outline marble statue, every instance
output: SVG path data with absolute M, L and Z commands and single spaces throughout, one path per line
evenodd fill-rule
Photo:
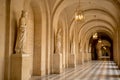
M 74 54 L 75 46 L 74 40 L 74 36 L 72 37 L 71 46 L 71 54 Z
M 61 29 L 59 29 L 56 36 L 56 53 L 59 53 L 57 54 L 61 53 L 62 44 L 62 40 Z
M 26 26 L 27 20 L 26 22 L 27 12 L 26 11 L 22 11 L 21 17 L 20 17 L 19 21 L 19 25 L 17 29 L 17 38 L 15 48 L 15 52 L 18 53 L 24 53 L 24 50 L 26 38 L 26 32 L 27 24 Z

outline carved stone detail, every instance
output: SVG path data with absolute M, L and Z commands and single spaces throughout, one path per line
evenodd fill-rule
M 26 26 L 27 20 L 26 22 L 27 12 L 26 11 L 22 11 L 22 12 L 19 22 L 19 26 L 17 30 L 17 38 L 15 48 L 15 52 L 18 53 L 25 53 L 24 49 L 26 40 L 26 30 L 27 24 Z
M 56 36 L 56 40 L 55 49 L 56 47 L 55 53 L 60 54 L 62 51 L 61 52 L 62 48 L 62 40 L 61 29 L 58 29 L 58 31 Z

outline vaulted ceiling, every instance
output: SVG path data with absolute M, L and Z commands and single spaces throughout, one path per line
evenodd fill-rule
M 102 33 L 100 34 L 104 36 L 103 37 L 107 35 L 106 40 L 108 39 L 108 36 L 111 42 L 113 40 L 115 35 L 116 35 L 116 30 L 117 32 L 119 28 L 120 29 L 119 25 L 120 23 L 120 0 L 36 0 L 31 0 L 33 4 L 36 1 L 36 3 L 40 6 L 44 6 L 41 12 L 43 13 L 48 12 L 50 19 L 52 23 L 51 23 L 54 30 L 56 30 L 55 28 L 58 26 L 62 26 L 61 21 L 65 24 L 64 28 L 67 26 L 68 29 L 64 29 L 65 30 L 69 30 L 71 37 L 72 32 L 71 31 L 76 29 L 79 37 L 78 37 L 80 42 L 81 38 L 83 42 L 80 43 L 84 44 L 82 45 L 89 44 L 90 39 L 94 33 L 99 32 L 97 33 Z M 80 1 L 80 10 L 84 12 L 83 13 L 85 17 L 84 21 L 80 22 L 76 22 L 74 18 L 75 12 L 78 7 L 79 3 L 79 1 Z M 34 7 L 36 13 L 37 12 L 39 11 L 39 8 Z M 46 11 L 44 10 L 45 8 L 46 10 Z M 41 21 L 46 21 L 44 20 L 43 20 Z M 38 14 L 37 16 L 39 16 Z M 45 17 L 44 19 L 46 19 Z
M 90 39 L 94 33 L 98 32 L 103 38 L 104 36 L 104 40 L 108 40 L 111 44 L 113 43 L 112 40 L 113 40 L 117 30 L 118 30 L 119 26 L 120 18 L 120 0 L 80 0 L 80 8 L 83 12 L 85 17 L 85 20 L 82 22 L 77 23 L 74 19 L 75 12 L 78 7 L 79 3 L 79 0 L 49 0 L 49 2 L 51 10 L 50 10 L 52 15 L 54 15 L 53 18 L 53 22 L 57 23 L 53 26 L 55 27 L 57 26 L 60 18 L 64 18 L 61 20 L 67 20 L 67 24 L 68 24 L 70 30 L 74 29 L 72 28 L 77 28 L 78 32 L 79 38 L 83 40 L 82 44 L 84 45 L 89 43 Z
M 112 38 L 119 24 L 120 14 L 119 15 L 120 11 L 120 4 L 118 0 L 80 0 L 80 8 L 84 13 L 85 18 L 84 22 L 83 22 L 79 24 L 78 22 L 76 26 L 76 21 L 74 19 L 74 15 L 75 11 L 79 4 L 79 0 L 48 0 L 49 2 L 48 1 L 50 8 L 51 14 L 55 15 L 54 16 L 54 22 L 56 22 L 56 26 L 59 19 L 60 18 L 64 15 L 65 21 L 67 18 L 67 23 L 68 23 L 70 28 L 77 26 L 78 26 L 80 36 L 82 34 L 80 33 L 85 33 L 91 35 L 95 32 L 101 32 L 105 33 L 111 37 Z

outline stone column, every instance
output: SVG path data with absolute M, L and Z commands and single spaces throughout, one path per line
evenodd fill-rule
M 117 61 L 118 53 L 117 55 L 118 51 L 118 31 L 116 31 L 115 35 L 113 39 L 114 39 L 113 42 L 113 57 L 114 55 L 113 59 L 114 57 L 114 62 L 118 64 L 118 59 Z
M 83 55 L 84 53 L 84 62 L 87 62 L 88 55 L 86 51 L 84 51 Z
M 80 48 L 80 53 L 78 54 L 79 58 L 79 64 L 83 64 L 84 62 L 83 57 L 83 53 L 81 49 Z
M 17 30 L 17 36 L 15 49 L 15 53 L 11 55 L 11 69 L 10 80 L 29 80 L 31 76 L 30 70 L 31 68 L 30 64 L 32 63 L 30 63 L 31 55 L 26 53 L 25 51 L 26 39 L 26 30 L 27 24 L 26 26 L 27 21 L 26 16 L 27 18 L 27 12 L 26 11 L 22 11 L 22 12 L 19 22 L 19 26 Z
M 86 52 L 87 57 L 86 55 L 86 60 L 88 63 L 89 59 L 89 54 L 90 53 Z
M 70 54 L 69 59 L 69 67 L 74 67 L 72 68 L 76 67 L 76 58 L 75 54 Z
M 53 73 L 57 74 L 62 73 L 63 69 L 62 58 L 62 53 L 61 55 L 62 51 L 62 40 L 61 29 L 59 29 L 56 36 L 56 40 L 54 41 L 56 41 L 55 46 L 55 53 L 53 55 Z
M 120 46 L 120 27 L 118 30 L 118 57 L 117 55 L 118 60 L 117 58 L 118 61 L 117 61 L 119 69 L 120 69 L 120 48 L 119 50 Z
M 90 62 L 92 60 L 91 56 L 92 57 L 91 53 L 92 54 L 90 51 L 89 56 L 89 60 Z
M 72 68 L 76 67 L 76 61 L 75 48 L 75 44 L 74 40 L 75 42 L 74 38 L 74 36 L 72 40 L 70 47 L 71 45 L 71 50 L 70 48 L 71 52 L 69 55 L 69 67 L 74 67 Z

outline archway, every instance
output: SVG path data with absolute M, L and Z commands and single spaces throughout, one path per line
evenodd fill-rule
M 34 48 L 33 52 L 34 50 L 33 59 L 33 75 L 46 75 L 47 72 L 49 75 L 49 71 L 48 69 L 50 66 L 49 67 L 50 61 L 49 59 L 49 63 L 47 59 L 48 59 L 47 50 L 47 29 L 48 29 L 46 24 L 48 19 L 46 10 L 46 3 L 41 1 L 36 1 L 32 0 L 30 3 L 30 5 L 32 9 L 34 17 Z
M 92 35 L 91 39 L 90 37 L 89 45 L 91 45 L 90 49 L 91 47 L 90 51 L 91 49 L 91 54 L 92 60 L 102 60 L 104 58 L 107 60 L 113 60 L 113 42 L 111 38 L 107 35 L 104 33 L 100 32 L 96 33 L 98 34 L 98 36 L 95 40 Z

